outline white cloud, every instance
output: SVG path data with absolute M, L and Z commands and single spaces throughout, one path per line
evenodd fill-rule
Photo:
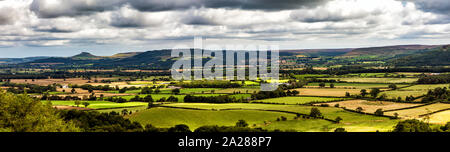
M 93 45 L 116 45 L 163 48 L 180 42 L 191 41 L 194 36 L 203 36 L 216 42 L 227 43 L 233 42 L 260 43 L 278 43 L 288 46 L 309 46 L 318 47 L 332 45 L 341 45 L 354 46 L 356 42 L 363 44 L 368 44 L 383 41 L 419 43 L 425 42 L 424 39 L 431 39 L 437 42 L 449 41 L 450 20 L 440 7 L 448 7 L 443 0 L 442 5 L 438 7 L 421 1 L 374 0 L 335 0 L 306 7 L 288 7 L 288 0 L 273 9 L 268 9 L 267 3 L 259 5 L 255 2 L 264 2 L 266 0 L 254 1 L 245 8 L 235 7 L 240 5 L 223 4 L 215 7 L 211 4 L 207 6 L 185 7 L 192 5 L 187 1 L 183 1 L 183 9 L 164 9 L 164 11 L 148 10 L 139 10 L 131 0 L 129 4 L 121 0 L 2 0 L 0 4 L 0 47 L 31 46 L 80 46 L 87 47 Z

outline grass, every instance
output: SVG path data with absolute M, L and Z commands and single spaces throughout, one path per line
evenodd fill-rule
M 83 102 L 87 102 L 91 104 L 86 108 L 100 109 L 109 108 L 122 108 L 126 107 L 143 106 L 147 106 L 148 104 L 149 103 L 141 102 L 131 102 L 121 103 L 117 103 L 106 101 L 80 101 Z M 76 106 L 75 103 L 75 101 L 58 101 L 55 100 L 51 101 L 53 105 L 60 106 Z M 85 107 L 82 105 L 80 105 L 80 107 Z M 43 102 L 45 102 L 44 100 Z
M 419 118 L 419 115 L 421 115 L 444 109 L 446 109 L 450 108 L 450 104 L 439 103 L 435 103 L 435 104 L 428 105 L 411 109 L 400 110 L 396 111 L 391 111 L 384 114 L 389 115 L 394 115 L 394 113 L 398 113 L 400 118 L 401 117 L 406 119 L 410 119 Z
M 394 120 L 384 117 L 379 117 L 371 115 L 366 115 L 357 113 L 349 112 L 339 108 L 329 107 L 315 107 L 320 110 L 324 117 L 330 119 L 334 119 L 339 116 L 343 119 L 340 124 L 328 123 L 321 120 L 313 119 L 316 122 L 306 122 L 302 123 L 303 120 L 295 120 L 291 117 L 287 117 L 289 121 L 283 122 L 277 122 L 271 121 L 272 123 L 268 125 L 263 127 L 269 129 L 282 129 L 280 130 L 293 129 L 299 131 L 332 131 L 338 127 L 343 127 L 348 131 L 363 132 L 367 131 L 372 132 L 379 130 L 380 131 L 385 131 L 392 130 L 393 126 L 395 126 L 398 120 Z M 215 108 L 215 111 L 210 112 L 217 112 L 217 110 L 224 112 L 229 112 L 227 111 L 221 111 L 221 109 L 238 108 L 250 109 L 269 110 L 280 110 L 308 114 L 313 106 L 284 105 L 262 104 L 249 104 L 241 103 L 219 104 L 195 103 L 177 103 L 165 105 L 167 106 L 197 108 L 210 110 Z M 160 116 L 164 118 L 166 116 L 162 115 Z
M 415 90 L 411 91 L 405 90 L 391 90 L 393 91 L 388 91 L 382 92 L 378 95 L 386 94 L 388 98 L 393 99 L 398 99 L 396 98 L 400 97 L 404 100 L 405 100 L 407 96 L 411 96 L 416 97 L 423 95 L 427 93 L 426 91 L 418 90 L 420 91 Z
M 336 98 L 318 97 L 282 97 L 280 98 L 275 98 L 260 100 L 252 101 L 255 102 L 271 103 L 284 104 L 305 104 L 319 102 L 330 102 L 334 101 L 345 100 L 345 98 Z
M 303 74 L 301 75 L 295 75 L 294 77 L 297 79 L 312 78 L 320 78 L 327 77 L 330 75 L 320 74 Z
M 219 88 L 184 88 L 180 90 L 180 93 L 184 94 L 197 93 L 202 93 L 203 90 L 203 93 L 211 93 L 212 89 L 213 90 L 215 91 L 221 89 Z
M 294 114 L 289 114 L 276 112 L 256 111 L 242 110 L 220 111 L 193 110 L 181 109 L 165 108 L 159 107 L 137 112 L 128 117 L 133 121 L 137 121 L 143 124 L 151 124 L 157 127 L 172 127 L 178 124 L 185 124 L 189 126 L 191 130 L 193 130 L 201 126 L 207 125 L 234 126 L 237 121 L 242 119 L 246 121 L 250 124 L 261 124 L 265 121 L 271 121 L 275 120 L 281 116 L 288 117 L 294 117 Z
M 349 88 L 362 89 L 379 88 L 388 88 L 389 84 L 381 83 L 333 83 L 336 89 L 337 88 Z M 319 84 L 321 83 L 307 83 L 309 84 L 305 86 L 308 86 L 319 87 Z M 403 87 L 408 85 L 404 85 L 400 84 L 396 86 L 399 87 Z M 325 83 L 325 86 L 328 87 L 329 87 L 331 83 Z
M 401 90 L 403 91 L 404 90 L 419 91 L 417 90 L 424 91 L 426 94 L 427 90 L 429 90 L 434 89 L 438 87 L 442 87 L 441 88 L 445 87 L 449 88 L 450 86 L 450 84 L 417 84 L 419 85 L 415 85 L 408 87 L 400 89 Z
M 259 92 L 260 90 L 260 88 L 228 88 L 226 89 L 216 90 L 215 93 L 232 93 L 236 92 L 245 93 L 250 93 Z

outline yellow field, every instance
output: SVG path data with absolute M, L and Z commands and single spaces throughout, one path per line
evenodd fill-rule
M 430 119 L 429 121 L 430 123 L 439 124 L 447 124 L 445 123 L 450 122 L 450 110 L 448 110 L 446 111 L 440 112 L 430 115 Z
M 377 109 L 381 108 L 383 111 L 386 110 L 390 110 L 403 108 L 417 106 L 422 104 L 397 103 L 395 102 L 381 101 L 383 102 L 377 101 L 355 100 L 349 100 L 347 101 L 336 102 L 324 103 L 334 107 L 335 104 L 339 104 L 340 107 L 345 107 L 345 108 L 354 110 L 358 108 L 358 107 L 362 107 L 364 109 L 363 112 L 372 113 L 374 113 Z
M 300 92 L 300 95 L 304 95 L 319 96 L 331 96 L 344 97 L 346 92 L 348 92 L 351 94 L 359 94 L 361 90 L 357 89 L 349 89 L 331 88 L 300 88 L 298 89 L 293 89 Z
M 444 109 L 450 108 L 450 104 L 438 103 L 434 103 L 436 104 L 433 104 L 416 108 L 410 109 L 401 110 L 395 111 L 386 112 L 385 115 L 394 115 L 394 113 L 398 113 L 399 115 L 399 117 L 406 119 L 418 119 L 419 117 L 419 115 L 421 115 Z

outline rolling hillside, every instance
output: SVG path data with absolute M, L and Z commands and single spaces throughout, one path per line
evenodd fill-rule
M 390 60 L 390 63 L 397 66 L 446 66 L 450 65 L 450 50 L 449 52 L 450 45 L 447 45 L 436 48 L 430 50 L 430 51 L 423 53 L 419 54 L 415 54 L 403 57 L 396 59 Z
M 404 55 L 418 53 L 425 52 L 429 49 L 434 48 L 439 46 L 431 45 L 401 45 L 397 46 L 390 46 L 378 47 L 362 48 L 354 49 L 351 51 L 341 56 L 349 56 L 347 57 L 356 56 L 382 56 L 386 57 L 387 56 Z
M 280 50 L 280 57 L 294 57 L 293 60 L 296 60 L 295 56 L 320 57 L 326 56 L 323 61 L 304 60 L 305 63 L 314 64 L 323 64 L 329 61 L 335 63 L 350 65 L 351 64 L 356 64 L 359 62 L 374 62 L 378 61 L 391 65 L 403 66 L 450 65 L 448 61 L 448 45 L 444 46 L 430 45 L 403 45 L 399 46 L 392 46 L 365 48 L 347 49 L 320 49 L 298 50 Z M 53 66 L 61 68 L 70 68 L 74 67 L 91 68 L 115 68 L 119 67 L 124 68 L 155 69 L 169 69 L 176 60 L 175 58 L 170 57 L 172 51 L 165 49 L 167 50 L 157 50 L 142 52 L 137 52 L 121 53 L 110 56 L 98 56 L 85 52 L 69 57 L 54 57 L 32 60 L 25 63 L 19 62 L 18 66 L 28 67 L 45 66 Z M 360 61 L 356 58 L 361 56 L 369 56 L 370 58 L 366 61 Z

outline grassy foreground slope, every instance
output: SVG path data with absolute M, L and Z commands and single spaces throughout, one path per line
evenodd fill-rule
M 140 111 L 129 116 L 130 119 L 145 124 L 150 124 L 161 127 L 182 123 L 187 124 L 192 129 L 204 125 L 233 125 L 237 120 L 242 119 L 246 120 L 251 126 L 255 123 L 256 127 L 260 127 L 272 130 L 276 129 L 285 130 L 292 130 L 309 132 L 316 131 L 332 131 L 336 128 L 343 127 L 348 131 L 389 131 L 399 121 L 388 118 L 349 112 L 339 108 L 329 107 L 317 107 L 321 112 L 325 118 L 333 120 L 340 116 L 343 120 L 338 124 L 322 119 L 294 119 L 295 115 L 286 112 L 292 112 L 304 114 L 308 114 L 313 106 L 283 105 L 261 104 L 249 104 L 241 103 L 219 104 L 195 103 L 176 103 L 164 105 L 165 107 L 154 108 Z M 277 121 L 276 119 L 284 115 L 288 119 L 285 121 Z M 168 108 L 175 107 L 203 109 L 203 110 L 182 109 Z M 265 110 L 280 110 L 285 112 L 263 111 Z
M 195 110 L 179 109 L 167 108 L 157 107 L 133 114 L 130 116 L 130 120 L 139 122 L 143 124 L 151 124 L 157 127 L 171 127 L 178 124 L 187 124 L 191 129 L 195 129 L 201 126 L 206 125 L 233 126 L 238 120 L 242 119 L 247 121 L 250 125 L 255 124 L 262 124 L 266 121 L 273 121 L 282 116 L 287 117 L 294 117 L 294 114 L 290 114 L 275 112 L 255 111 L 243 110 L 221 111 Z

